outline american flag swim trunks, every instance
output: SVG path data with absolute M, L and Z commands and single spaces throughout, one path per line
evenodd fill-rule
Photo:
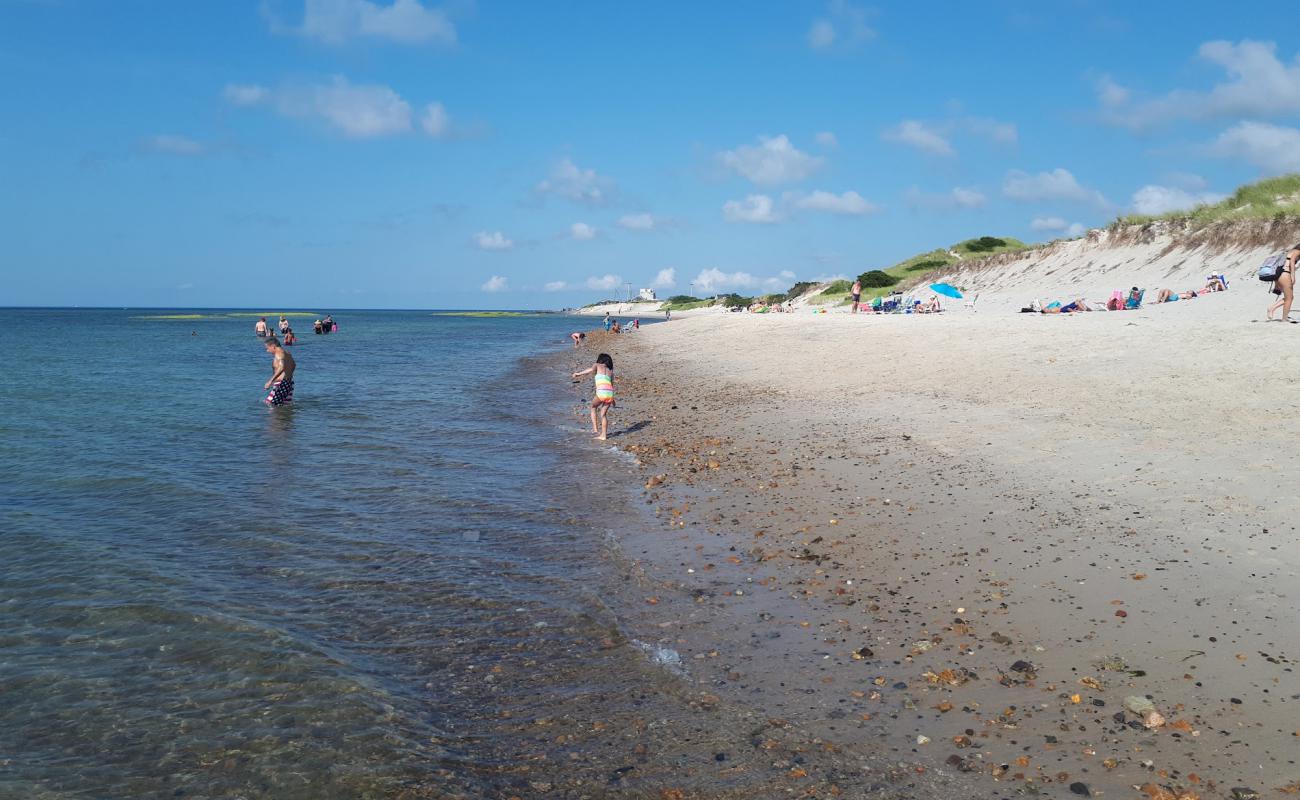
M 276 406 L 293 402 L 293 395 L 294 385 L 292 380 L 284 380 L 273 383 L 270 392 L 263 402 L 271 406 Z

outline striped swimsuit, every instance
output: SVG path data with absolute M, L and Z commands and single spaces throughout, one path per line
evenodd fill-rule
M 600 404 L 613 405 L 615 401 L 614 389 L 611 374 L 596 372 L 594 375 L 595 393 L 595 404 Z

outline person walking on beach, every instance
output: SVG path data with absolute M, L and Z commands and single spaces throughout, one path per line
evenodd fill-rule
M 851 294 L 852 304 L 851 313 L 857 314 L 859 307 L 862 289 L 860 280 L 855 280 L 851 288 Z
M 1294 295 L 1294 288 L 1295 272 L 1297 264 L 1300 260 L 1300 244 L 1297 244 L 1288 252 L 1283 266 L 1274 284 L 1273 293 L 1282 295 L 1267 311 L 1267 317 L 1270 322 L 1273 318 L 1273 313 L 1281 307 L 1282 313 L 1279 321 L 1296 322 L 1289 317 Z
M 255 324 L 255 335 L 259 337 L 265 337 L 269 335 L 269 330 L 265 317 L 261 317 Z
M 613 323 L 613 321 L 608 311 L 604 314 L 603 325 L 604 329 L 607 333 L 610 331 Z
M 274 337 L 270 337 L 264 344 L 267 353 L 273 357 L 273 373 L 271 377 L 264 385 L 264 389 L 270 391 L 264 401 L 269 406 L 279 406 L 292 402 L 294 386 L 293 379 L 296 365 L 292 356 L 282 348 L 280 344 Z
M 608 422 L 607 417 L 608 410 L 616 404 L 613 383 L 613 362 L 611 356 L 602 352 L 591 367 L 580 372 L 572 373 L 572 379 L 577 380 L 586 375 L 593 374 L 595 392 L 591 405 L 590 416 L 594 438 L 599 441 L 605 441 L 607 437 Z
M 666 309 L 665 312 L 665 321 L 671 321 L 671 309 Z

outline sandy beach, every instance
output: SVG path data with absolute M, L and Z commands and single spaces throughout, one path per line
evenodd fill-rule
M 683 320 L 621 336 L 595 335 L 583 352 L 610 351 L 619 367 L 618 447 L 636 457 L 661 529 L 623 536 L 622 545 L 644 573 L 644 606 L 628 622 L 681 654 L 691 679 L 733 702 L 790 721 L 845 752 L 889 756 L 920 772 L 982 779 L 991 797 L 1041 790 L 1049 796 L 1164 797 L 1282 797 L 1300 782 L 1300 683 L 1295 676 L 1300 542 L 1288 465 L 1296 453 L 1297 421 L 1285 412 L 1300 374 L 1295 328 L 1262 321 L 1267 292 L 1243 280 L 1228 293 L 1131 312 L 1058 317 L 957 311 L 934 316 L 731 315 Z

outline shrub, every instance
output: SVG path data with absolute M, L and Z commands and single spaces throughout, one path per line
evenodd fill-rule
M 851 288 L 851 281 L 846 280 L 837 280 L 830 283 L 823 292 L 823 294 L 847 294 Z
M 670 304 L 684 304 L 688 303 L 699 302 L 700 298 L 687 295 L 678 295 L 667 298 L 666 302 Z
M 816 284 L 808 281 L 796 282 L 784 295 L 784 300 L 792 300 L 802 295 Z
M 914 272 L 918 271 L 938 269 L 948 265 L 948 261 L 940 259 L 927 259 L 915 263 L 905 268 L 909 272 Z
M 726 308 L 743 308 L 747 307 L 753 303 L 753 298 L 741 296 L 734 293 L 723 295 L 720 299 L 721 304 Z
M 899 282 L 900 279 L 881 270 L 871 270 L 860 275 L 858 279 L 864 288 L 882 288 L 891 286 Z
M 985 236 L 964 244 L 965 249 L 971 252 L 985 252 L 997 249 L 1007 245 L 1005 240 L 994 237 Z

